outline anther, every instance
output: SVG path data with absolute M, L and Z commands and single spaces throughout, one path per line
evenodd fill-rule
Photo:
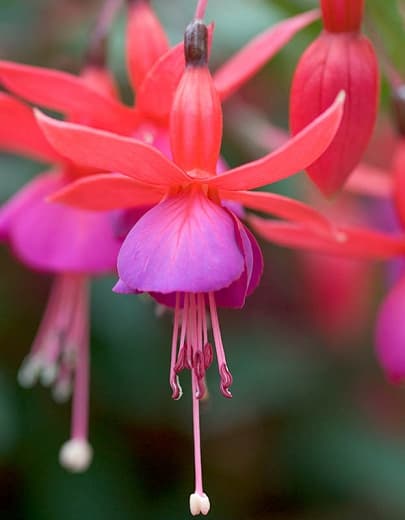
M 206 343 L 203 350 L 204 361 L 204 365 L 206 370 L 210 367 L 213 361 L 213 348 L 211 344 L 210 343 Z
M 220 390 L 224 397 L 228 398 L 232 398 L 232 394 L 229 390 L 229 388 L 232 384 L 233 380 L 232 376 L 226 364 L 224 363 L 220 366 L 220 370 L 219 368 L 221 382 L 220 383 Z
M 199 515 L 200 514 L 207 515 L 210 509 L 210 502 L 208 497 L 205 493 L 201 494 L 195 493 L 190 494 L 190 511 L 193 516 Z
M 87 470 L 92 460 L 93 452 L 91 445 L 85 439 L 77 438 L 73 438 L 65 443 L 61 448 L 59 455 L 60 464 L 65 468 L 72 472 L 77 473 Z
M 175 375 L 171 378 L 170 383 L 170 385 L 172 389 L 172 399 L 177 400 L 178 400 L 182 397 L 183 393 L 182 388 L 179 382 L 179 379 L 177 375 Z
M 200 20 L 193 20 L 187 27 L 185 32 L 184 41 L 185 56 L 186 64 L 190 66 L 205 66 L 208 62 L 208 31 L 206 25 Z
M 24 360 L 18 372 L 17 378 L 20 385 L 24 388 L 31 388 L 36 382 L 39 376 L 43 366 L 43 361 L 40 355 L 35 355 L 33 356 L 27 356 Z

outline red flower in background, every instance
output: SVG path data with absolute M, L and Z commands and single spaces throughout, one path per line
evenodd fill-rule
M 340 90 L 344 90 L 348 94 L 342 124 L 333 142 L 324 154 L 312 165 L 306 169 L 310 177 L 325 195 L 331 195 L 340 189 L 354 168 L 360 161 L 370 139 L 376 119 L 379 90 L 378 66 L 373 48 L 369 41 L 360 31 L 364 5 L 364 0 L 321 0 L 322 14 L 324 30 L 303 54 L 294 74 L 290 100 L 290 123 L 293 135 L 299 131 L 310 122 L 330 104 Z

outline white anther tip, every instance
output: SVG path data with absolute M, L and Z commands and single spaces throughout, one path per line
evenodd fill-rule
M 210 509 L 210 502 L 208 496 L 204 493 L 201 495 L 197 493 L 192 493 L 190 496 L 190 502 L 189 500 L 191 514 L 194 516 L 201 514 L 205 516 L 207 515 Z
M 25 388 L 29 388 L 33 386 L 36 382 L 42 368 L 42 361 L 39 356 L 27 357 L 23 362 L 19 370 L 17 375 L 17 379 L 20 385 Z
M 77 473 L 87 470 L 92 460 L 93 451 L 91 446 L 85 439 L 72 439 L 63 444 L 59 453 L 59 460 L 61 465 L 66 469 L 72 472 Z
M 72 391 L 72 386 L 70 381 L 68 380 L 60 380 L 62 381 L 57 381 L 53 388 L 52 393 L 54 400 L 59 403 L 63 403 L 68 401 L 71 395 Z
M 52 385 L 55 381 L 58 373 L 58 368 L 56 364 L 55 363 L 51 363 L 43 366 L 42 370 L 39 377 L 42 385 L 47 387 Z

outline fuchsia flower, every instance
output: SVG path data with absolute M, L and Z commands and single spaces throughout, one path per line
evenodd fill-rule
M 328 106 L 340 90 L 345 90 L 347 97 L 342 124 L 329 148 L 318 160 L 307 169 L 308 174 L 325 195 L 331 195 L 341 188 L 351 172 L 360 161 L 370 139 L 376 119 L 379 90 L 379 81 L 378 66 L 373 48 L 369 40 L 359 31 L 363 15 L 364 0 L 321 0 L 322 14 L 324 30 L 303 54 L 295 71 L 292 85 L 290 103 L 290 122 L 293 135 L 301 130 Z
M 21 190 L 0 210 L 0 237 L 9 243 L 16 256 L 24 263 L 34 269 L 55 274 L 55 279 L 44 315 L 31 349 L 19 372 L 19 381 L 24 386 L 32 386 L 39 376 L 44 385 L 53 385 L 55 399 L 62 400 L 69 398 L 73 382 L 74 386 L 71 439 L 63 445 L 60 454 L 61 464 L 73 471 L 81 471 L 87 468 L 92 458 L 92 451 L 88 441 L 89 326 L 88 276 L 114 271 L 120 241 L 114 236 L 110 215 L 45 203 L 46 197 L 75 179 L 80 168 L 73 166 L 68 160 L 64 160 L 47 144 L 36 122 L 31 109 L 6 94 L 0 94 L 0 111 L 3 123 L 0 129 L 0 145 L 3 149 L 14 151 L 57 164 L 51 171 L 40 175 Z M 109 77 L 103 83 L 101 71 L 96 81 L 94 75 L 91 88 L 104 94 L 104 86 L 109 87 Z M 100 234 L 105 239 L 100 242 Z
M 46 202 L 46 198 L 76 178 L 101 171 L 62 157 L 45 141 L 29 107 L 6 94 L 0 94 L 0 112 L 2 120 L 0 131 L 0 145 L 3 149 L 25 154 L 34 158 L 57 164 L 53 171 L 39 176 L 11 199 L 0 212 L 0 236 L 9 242 L 17 257 L 30 267 L 56 274 L 56 278 L 45 314 L 31 351 L 20 372 L 20 382 L 31 386 L 38 375 L 47 385 L 53 382 L 56 398 L 67 398 L 72 378 L 75 384 L 73 408 L 72 439 L 61 451 L 62 462 L 74 471 L 85 469 L 90 461 L 91 449 L 87 441 L 88 361 L 88 277 L 113 270 L 120 242 L 114 234 L 110 214 L 96 214 L 86 209 L 75 209 Z M 89 64 L 79 77 L 63 72 L 4 61 L 0 61 L 0 82 L 10 91 L 27 101 L 62 113 L 70 121 L 140 139 L 152 144 L 166 154 L 170 154 L 168 120 L 175 90 L 185 67 L 182 43 L 170 49 L 163 30 L 147 0 L 131 0 L 129 4 L 127 39 L 127 61 L 129 76 L 136 93 L 136 107 L 128 108 L 118 100 L 114 80 L 104 68 L 103 42 L 112 16 L 112 2 L 107 2 L 94 36 L 89 55 Z M 251 76 L 300 30 L 318 17 L 318 11 L 312 11 L 281 22 L 257 37 L 216 72 L 215 85 L 223 100 L 230 95 Z M 137 197 L 133 196 L 131 179 L 127 192 L 124 185 L 126 178 L 121 178 L 121 207 L 153 205 L 162 194 L 162 188 L 138 190 Z M 238 257 L 238 269 L 242 272 L 245 258 L 249 272 L 253 267 L 253 251 L 247 231 L 240 231 L 238 249 L 233 251 Z M 229 215 L 226 226 L 237 226 Z
M 265 220 L 259 217 L 251 217 L 249 220 L 253 228 L 263 237 L 279 244 L 335 255 L 364 259 L 388 260 L 394 258 L 403 258 L 405 254 L 405 159 L 404 118 L 405 97 L 401 86 L 396 92 L 398 127 L 401 135 L 392 162 L 390 171 L 385 172 L 375 168 L 363 166 L 354 175 L 356 182 L 352 185 L 356 191 L 365 195 L 381 197 L 388 200 L 393 197 L 402 233 L 383 233 L 364 228 L 351 226 L 336 226 L 337 234 L 322 237 L 314 230 L 300 224 L 278 223 Z M 377 355 L 382 366 L 390 380 L 397 383 L 405 381 L 405 350 L 404 346 L 405 332 L 403 316 L 405 307 L 405 278 L 403 273 L 399 280 L 395 282 L 382 304 L 377 317 L 376 334 Z
M 38 113 L 38 119 L 47 138 L 60 153 L 88 167 L 117 173 L 86 176 L 60 191 L 51 199 L 81 208 L 103 210 L 120 209 L 146 203 L 152 206 L 138 221 L 125 239 L 118 258 L 119 281 L 115 287 L 116 292 L 148 292 L 160 301 L 175 308 L 170 373 L 170 382 L 175 400 L 182 396 L 178 376 L 185 367 L 192 372 L 196 491 L 190 497 L 191 514 L 208 513 L 209 501 L 203 490 L 201 466 L 199 420 L 199 401 L 205 394 L 205 372 L 212 362 L 213 352 L 209 337 L 207 312 L 211 317 L 213 340 L 217 356 L 221 391 L 225 397 L 231 397 L 230 388 L 232 380 L 223 349 L 217 310 L 217 306 L 242 307 L 259 282 L 262 269 L 261 252 L 253 236 L 233 212 L 223 206 L 224 201 L 235 201 L 248 207 L 298 221 L 325 234 L 331 233 L 329 223 L 315 211 L 303 204 L 275 194 L 247 191 L 289 176 L 313 162 L 328 146 L 340 123 L 344 96 L 339 96 L 332 106 L 279 150 L 260 159 L 218 175 L 216 171 L 222 138 L 222 112 L 219 96 L 207 66 L 208 44 L 207 27 L 197 19 L 187 29 L 185 37 L 186 68 L 176 91 L 170 118 L 170 137 L 173 160 L 169 160 L 156 149 L 139 141 L 70 123 L 57 121 Z

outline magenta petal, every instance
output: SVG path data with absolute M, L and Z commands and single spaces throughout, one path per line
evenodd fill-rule
M 166 293 L 177 292 L 204 292 L 215 291 L 228 286 L 240 277 L 244 268 L 244 259 L 237 241 L 233 220 L 228 212 L 208 199 L 201 191 L 184 193 L 165 200 L 153 208 L 142 217 L 134 227 L 125 240 L 118 257 L 118 271 L 121 279 L 131 288 L 141 291 Z
M 8 224 L 8 238 L 16 256 L 32 268 L 53 272 L 76 272 L 94 274 L 115 270 L 116 259 L 121 242 L 114 237 L 110 214 L 79 210 L 55 203 L 49 203 L 44 199 L 67 182 L 60 176 L 48 176 L 43 178 L 41 190 L 32 190 L 29 197 L 25 199 L 23 210 L 14 213 Z
M 112 223 L 115 236 L 119 239 L 124 240 L 125 238 L 136 223 L 146 212 L 150 210 L 150 206 L 141 206 L 128 209 L 120 210 L 116 210 L 112 212 Z
M 253 257 L 253 261 L 252 270 L 249 283 L 247 290 L 247 296 L 251 295 L 255 290 L 259 284 L 261 277 L 263 273 L 264 263 L 263 256 L 260 248 L 255 238 L 249 229 L 245 228 L 245 231 L 251 244 Z
M 218 291 L 215 294 L 215 299 L 217 306 L 233 308 L 242 308 L 245 302 L 247 290 L 251 276 L 253 261 L 253 254 L 251 244 L 247 236 L 244 227 L 235 216 L 231 214 L 234 220 L 235 228 L 235 233 L 238 239 L 239 246 L 244 258 L 244 269 L 240 277 L 236 280 L 228 287 Z
M 239 242 L 243 252 L 245 263 L 245 268 L 241 277 L 230 286 L 215 293 L 216 304 L 221 307 L 242 308 L 245 303 L 246 297 L 254 291 L 260 280 L 263 269 L 263 258 L 259 247 L 255 239 L 248 229 L 234 216 L 236 231 L 239 236 Z
M 60 175 L 58 171 L 53 173 L 43 173 L 27 184 L 2 206 L 0 210 L 0 240 L 4 240 L 8 238 L 13 221 L 18 215 L 23 213 L 26 207 L 30 204 L 32 200 L 45 197 L 51 191 L 60 186 Z
M 402 383 L 405 379 L 405 322 L 404 318 L 405 300 L 405 277 L 403 277 L 391 290 L 381 306 L 377 320 L 376 335 L 377 354 L 380 362 L 390 380 L 395 383 Z

